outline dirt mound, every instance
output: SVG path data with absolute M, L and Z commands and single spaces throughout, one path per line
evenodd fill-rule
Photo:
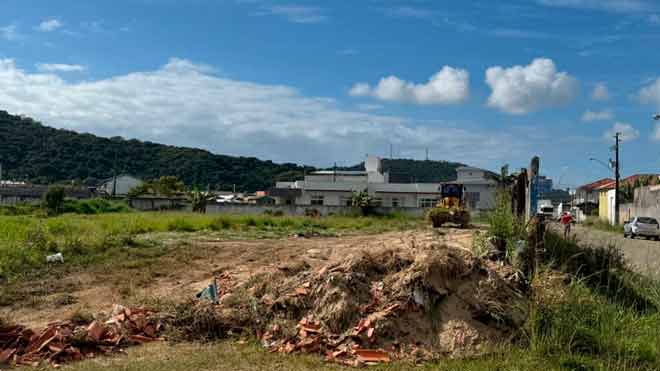
M 487 342 L 507 340 L 527 318 L 527 300 L 512 271 L 495 263 L 476 259 L 468 250 L 437 244 L 430 244 L 422 247 L 387 249 L 352 254 L 316 269 L 306 264 L 293 264 L 270 268 L 231 288 L 225 286 L 216 312 L 228 329 L 254 331 L 268 350 L 284 352 L 317 352 L 326 356 L 328 360 L 353 365 L 363 362 L 376 362 L 399 358 L 431 359 L 441 357 L 469 356 L 479 353 Z

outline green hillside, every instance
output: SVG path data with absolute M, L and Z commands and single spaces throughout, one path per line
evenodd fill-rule
M 295 164 L 279 164 L 250 157 L 237 157 L 214 154 L 204 150 L 171 146 L 135 140 L 126 140 L 120 137 L 104 138 L 89 134 L 80 134 L 72 131 L 50 128 L 28 118 L 11 115 L 4 111 L 0 111 L 0 161 L 3 167 L 4 178 L 27 180 L 42 184 L 75 180 L 91 185 L 102 179 L 111 177 L 115 168 L 118 173 L 126 173 L 147 179 L 168 175 L 176 175 L 188 185 L 210 186 L 215 189 L 231 189 L 235 183 L 237 190 L 253 191 L 271 187 L 276 179 L 291 180 L 302 177 L 303 168 Z
M 279 164 L 250 157 L 238 157 L 214 154 L 205 150 L 172 146 L 118 137 L 106 138 L 48 127 L 32 119 L 12 115 L 0 110 L 0 162 L 3 168 L 3 178 L 9 179 L 26 180 L 39 184 L 75 181 L 94 186 L 99 180 L 111 177 L 114 172 L 131 174 L 148 180 L 168 175 L 176 176 L 189 186 L 196 185 L 203 187 L 210 185 L 212 189 L 230 190 L 236 185 L 236 190 L 245 191 L 263 190 L 272 187 L 277 180 L 288 181 L 302 179 L 304 172 L 302 166 L 289 163 Z M 443 161 L 421 161 L 406 159 L 384 159 L 383 164 L 384 170 L 390 172 L 390 182 L 438 182 L 456 179 L 456 168 L 463 164 Z M 363 169 L 363 163 L 351 169 Z M 311 167 L 306 167 L 307 172 L 315 170 Z

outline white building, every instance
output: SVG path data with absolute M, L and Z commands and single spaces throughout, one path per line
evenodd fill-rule
M 135 177 L 128 175 L 118 175 L 118 176 L 107 179 L 103 181 L 98 185 L 97 190 L 104 193 L 108 195 L 121 196 L 126 196 L 132 188 L 136 187 L 144 183 L 143 181 Z
M 441 189 L 442 183 L 390 183 L 388 174 L 382 171 L 381 160 L 376 157 L 369 157 L 365 163 L 365 171 L 318 171 L 305 176 L 305 180 L 293 182 L 278 182 L 270 192 L 278 204 L 291 204 L 309 206 L 349 206 L 353 193 L 366 190 L 373 199 L 375 204 L 385 207 L 406 208 L 427 208 L 435 206 L 441 197 Z M 467 207 L 474 210 L 494 209 L 496 182 L 486 177 L 487 171 L 470 167 L 457 168 L 457 182 L 465 185 Z

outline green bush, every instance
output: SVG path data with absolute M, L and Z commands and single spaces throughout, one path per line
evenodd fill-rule
M 84 214 L 88 215 L 106 213 L 130 212 L 131 210 L 124 202 L 111 201 L 101 198 L 96 198 L 94 199 L 65 201 L 63 209 L 63 212 L 68 213 Z
M 64 206 L 65 192 L 63 187 L 57 186 L 50 187 L 44 194 L 42 206 L 48 215 L 57 215 L 61 213 Z

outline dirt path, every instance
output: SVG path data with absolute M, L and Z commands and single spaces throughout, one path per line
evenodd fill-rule
M 573 228 L 573 233 L 581 243 L 592 245 L 599 245 L 603 246 L 611 244 L 622 250 L 627 261 L 636 269 L 641 273 L 650 275 L 660 277 L 660 242 L 646 239 L 634 239 L 624 238 L 622 234 L 602 231 L 590 228 L 583 227 L 578 225 Z
M 41 327 L 50 322 L 66 318 L 77 312 L 97 313 L 110 310 L 115 303 L 126 304 L 148 300 L 185 300 L 209 284 L 213 276 L 227 271 L 235 281 L 246 279 L 256 271 L 272 265 L 291 264 L 303 261 L 313 267 L 322 266 L 327 260 L 348 255 L 359 250 L 379 249 L 383 247 L 402 247 L 434 241 L 452 246 L 470 249 L 474 230 L 442 229 L 440 233 L 430 230 L 391 232 L 375 235 L 363 235 L 328 238 L 292 238 L 268 240 L 220 240 L 207 236 L 179 234 L 168 243 L 177 245 L 176 251 L 146 265 L 142 262 L 127 262 L 122 268 L 112 267 L 94 267 L 87 271 L 59 277 L 51 277 L 38 282 L 29 282 L 17 288 L 18 299 L 10 305 L 0 307 L 0 316 L 8 317 L 13 321 L 35 327 Z

